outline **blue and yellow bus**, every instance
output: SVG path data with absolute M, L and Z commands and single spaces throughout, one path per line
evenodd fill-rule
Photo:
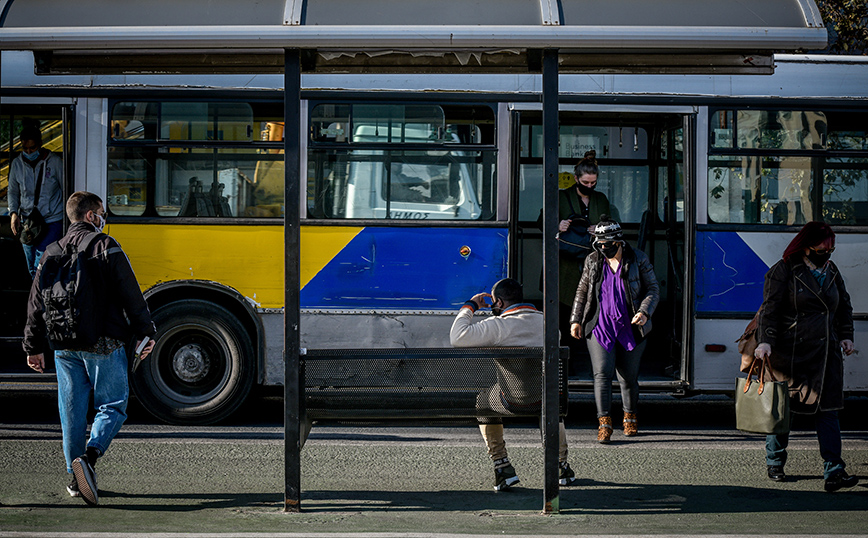
M 126 250 L 159 327 L 155 354 L 131 377 L 135 394 L 158 418 L 179 424 L 220 421 L 239 407 L 254 386 L 283 383 L 284 229 L 283 78 L 276 75 L 126 75 L 123 80 L 75 75 L 34 76 L 32 52 L 3 52 L 0 115 L 0 243 L 3 260 L 0 279 L 0 377 L 6 384 L 50 381 L 51 377 L 27 373 L 20 345 L 29 277 L 5 212 L 9 164 L 20 152 L 17 136 L 23 122 L 39 122 L 48 148 L 64 156 L 66 191 L 91 190 L 104 198 L 109 217 L 107 230 Z M 661 285 L 661 301 L 641 370 L 642 390 L 679 395 L 731 392 L 740 361 L 734 343 L 761 302 L 763 276 L 804 222 L 819 219 L 833 224 L 839 235 L 835 258 L 849 287 L 856 316 L 857 348 L 868 334 L 868 281 L 864 275 L 868 246 L 868 66 L 863 58 L 777 55 L 775 75 L 561 75 L 559 162 L 562 188 L 571 186 L 572 168 L 588 149 L 595 150 L 602 169 L 597 188 L 608 196 L 631 244 L 649 253 Z M 542 113 L 538 95 L 538 74 L 478 76 L 462 75 L 305 75 L 302 92 L 304 184 L 301 189 L 301 335 L 303 347 L 448 347 L 448 330 L 455 312 L 466 299 L 507 275 L 523 281 L 528 299 L 541 305 L 542 233 L 537 223 L 542 205 Z M 868 392 L 868 366 L 856 356 L 846 359 L 846 391 Z M 571 360 L 570 385 L 574 392 L 592 387 L 589 364 L 579 356 Z

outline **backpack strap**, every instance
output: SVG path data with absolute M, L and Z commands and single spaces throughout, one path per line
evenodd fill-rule
M 80 253 L 85 253 L 93 241 L 99 236 L 104 234 L 95 231 L 93 232 L 89 232 L 79 244 L 77 248 Z

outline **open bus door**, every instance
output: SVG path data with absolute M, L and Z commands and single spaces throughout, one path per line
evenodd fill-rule
M 26 313 L 27 300 L 32 282 L 26 264 L 23 250 L 18 238 L 12 234 L 8 209 L 9 175 L 12 161 L 21 154 L 19 135 L 24 126 L 36 126 L 42 131 L 43 147 L 64 158 L 64 201 L 68 195 L 71 183 L 70 162 L 68 149 L 70 126 L 71 106 L 40 104 L 21 104 L 4 100 L 0 109 L 0 261 L 0 334 L 0 375 L 7 374 L 33 373 L 27 366 L 22 344 Z M 53 369 L 53 364 L 49 358 L 48 368 Z
M 640 384 L 644 390 L 681 393 L 687 384 L 689 371 L 685 344 L 685 291 L 687 282 L 684 252 L 687 208 L 684 184 L 690 179 L 687 165 L 691 136 L 685 136 L 693 109 L 687 107 L 662 110 L 651 107 L 622 107 L 618 110 L 606 110 L 590 105 L 561 104 L 559 162 L 561 188 L 573 188 L 573 168 L 588 150 L 595 149 L 600 167 L 597 190 L 607 195 L 611 205 L 611 217 L 620 221 L 628 244 L 644 251 L 651 259 L 661 290 L 661 299 L 653 318 L 653 327 L 640 369 Z M 514 156 L 512 191 L 514 195 L 511 220 L 510 274 L 524 284 L 526 299 L 541 306 L 542 234 L 538 222 L 542 201 L 542 149 L 541 113 L 530 105 L 515 105 L 511 115 Z M 570 389 L 587 392 L 592 389 L 593 377 L 585 345 L 569 337 L 567 320 L 561 319 L 561 343 L 571 348 Z M 569 307 L 561 305 L 561 317 L 568 314 Z

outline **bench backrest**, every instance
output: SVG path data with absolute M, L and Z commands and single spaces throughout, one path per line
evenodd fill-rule
M 487 348 L 308 349 L 303 354 L 301 362 L 307 412 L 313 418 L 427 418 L 539 416 L 541 407 L 542 371 L 543 348 Z M 568 394 L 567 381 L 569 350 L 564 346 L 560 350 L 559 381 L 560 414 L 566 415 Z

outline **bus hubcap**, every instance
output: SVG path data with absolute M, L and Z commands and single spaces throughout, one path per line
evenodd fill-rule
M 179 378 L 186 382 L 191 383 L 201 380 L 206 376 L 209 370 L 209 362 L 207 356 L 198 346 L 192 345 L 185 345 L 176 352 L 173 361 L 173 367 Z

